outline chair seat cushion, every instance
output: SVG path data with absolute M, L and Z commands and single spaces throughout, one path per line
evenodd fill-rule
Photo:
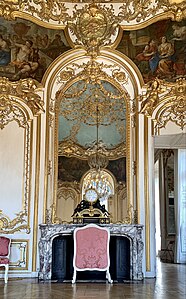
M 0 237 L 0 256 L 7 256 L 9 252 L 9 247 L 10 239 L 9 239 L 5 237 Z
M 9 264 L 9 260 L 10 259 L 6 258 L 2 257 L 4 258 L 0 257 L 0 265 L 3 264 Z

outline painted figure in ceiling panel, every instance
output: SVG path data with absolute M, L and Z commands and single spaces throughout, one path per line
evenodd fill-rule
M 46 70 L 51 63 L 60 55 L 66 51 L 70 49 L 62 30 L 54 30 L 45 28 L 26 20 L 17 19 L 16 21 L 8 21 L 1 18 L 0 33 L 0 76 L 6 77 L 13 81 L 26 78 L 31 77 L 35 79 L 40 82 Z
M 163 20 L 142 29 L 133 31 L 124 31 L 123 36 L 117 49 L 132 59 L 136 64 L 140 70 L 143 76 L 145 82 L 152 80 L 156 77 L 163 79 L 170 82 L 175 82 L 178 78 L 182 77 L 186 77 L 186 21 L 179 22 L 173 22 L 169 20 Z

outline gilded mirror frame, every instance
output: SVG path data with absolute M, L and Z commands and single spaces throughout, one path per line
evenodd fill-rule
M 125 101 L 126 113 L 126 147 L 123 152 L 125 152 L 123 156 L 126 156 L 126 174 L 127 178 L 126 182 L 127 186 L 127 203 L 128 209 L 131 205 L 130 191 L 131 179 L 131 151 L 130 147 L 131 142 L 130 137 L 131 139 L 131 124 L 130 107 L 130 103 L 129 96 L 125 90 L 113 79 L 107 77 L 107 81 L 115 87 L 123 97 L 123 101 Z M 81 76 L 76 78 L 68 81 L 64 88 L 58 94 L 56 99 L 55 106 L 54 134 L 54 151 L 55 155 L 54 160 L 54 190 L 53 195 L 54 193 L 53 200 L 53 217 L 52 222 L 58 221 L 62 221 L 56 217 L 57 198 L 57 194 L 58 168 L 58 131 L 59 127 L 58 120 L 58 106 L 60 102 L 62 99 L 62 94 L 64 94 L 68 89 L 71 86 L 76 82 L 80 81 L 82 80 Z M 125 221 L 131 222 L 132 220 L 131 218 L 129 221 L 130 216 L 127 216 L 127 221 L 125 218 Z M 116 152 L 115 156 L 118 157 L 117 150 L 116 148 Z M 106 79 L 100 77 L 100 81 L 101 79 L 105 80 Z M 114 149 L 112 152 L 114 153 Z M 82 158 L 79 159 L 83 159 L 83 156 Z M 81 190 L 81 185 L 80 188 Z

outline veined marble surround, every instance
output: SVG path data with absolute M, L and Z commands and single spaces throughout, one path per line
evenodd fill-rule
M 52 271 L 52 243 L 54 238 L 58 236 L 72 235 L 75 228 L 83 226 L 86 224 L 79 225 L 73 224 L 40 224 L 41 237 L 39 243 L 40 265 L 39 280 L 47 280 L 51 279 Z M 120 236 L 127 237 L 130 241 L 130 278 L 133 280 L 143 280 L 142 266 L 142 262 L 143 250 L 144 245 L 142 239 L 142 232 L 143 226 L 136 224 L 129 225 L 125 224 L 103 224 L 102 226 L 109 228 L 111 236 Z

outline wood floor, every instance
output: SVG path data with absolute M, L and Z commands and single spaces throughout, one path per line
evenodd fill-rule
M 128 282 L 110 285 L 111 284 L 100 282 L 101 283 L 86 282 L 88 283 L 78 282 L 74 285 L 70 283 L 63 283 L 39 282 L 35 279 L 9 279 L 8 283 L 5 287 L 3 280 L 0 281 L 0 299 L 153 299 L 151 298 L 160 299 L 186 299 L 186 265 L 168 264 L 158 262 L 158 270 L 156 279 L 144 279 L 143 282 Z

